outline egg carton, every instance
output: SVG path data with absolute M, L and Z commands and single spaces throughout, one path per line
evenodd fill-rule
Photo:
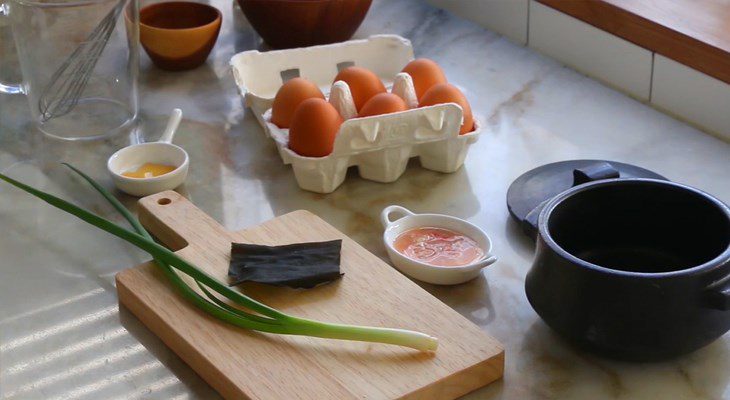
M 414 58 L 410 41 L 397 35 L 374 35 L 366 39 L 295 49 L 261 52 L 254 50 L 235 54 L 230 62 L 234 77 L 245 106 L 250 108 L 268 136 L 274 140 L 284 163 L 292 165 L 298 185 L 303 189 L 320 193 L 331 193 L 344 182 L 348 167 L 356 165 L 362 178 L 384 183 L 396 181 L 404 173 L 410 157 L 419 157 L 422 168 L 445 173 L 455 172 L 462 166 L 470 145 L 476 142 L 481 131 L 481 124 L 478 117 L 474 116 L 475 130 L 460 136 L 459 131 L 463 118 L 461 106 L 453 103 L 411 109 L 401 112 L 362 118 L 356 118 L 351 94 L 345 82 L 331 83 L 339 70 L 354 65 L 370 69 L 382 80 L 388 90 L 402 97 L 411 108 L 417 105 L 414 88 L 410 76 L 399 71 Z M 288 148 L 288 129 L 281 129 L 271 122 L 271 107 L 276 93 L 283 82 L 298 75 L 315 83 L 345 119 L 335 139 L 332 153 L 324 157 L 310 157 L 300 156 Z

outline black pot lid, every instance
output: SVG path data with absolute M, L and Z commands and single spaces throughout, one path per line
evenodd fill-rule
M 507 206 L 512 217 L 523 226 L 525 233 L 534 238 L 536 234 L 535 230 L 537 215 L 544 204 L 550 199 L 572 187 L 597 180 L 619 178 L 647 178 L 667 180 L 665 177 L 646 169 L 632 165 L 613 161 L 595 160 L 569 160 L 544 165 L 531 170 L 518 177 L 510 186 L 507 193 Z

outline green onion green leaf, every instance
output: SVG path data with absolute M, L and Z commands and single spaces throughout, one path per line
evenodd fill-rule
M 404 346 L 423 351 L 435 351 L 438 344 L 437 339 L 426 334 L 409 330 L 326 323 L 292 316 L 270 307 L 231 288 L 157 243 L 132 214 L 110 193 L 90 177 L 69 164 L 64 164 L 84 179 L 110 203 L 133 227 L 134 231 L 128 230 L 106 219 L 57 197 L 0 174 L 0 179 L 94 226 L 120 238 L 147 252 L 154 258 L 156 265 L 160 268 L 180 294 L 205 312 L 223 321 L 242 328 L 269 333 L 297 335 L 336 339 L 383 343 Z M 179 273 L 183 273 L 194 279 L 201 290 L 208 298 L 203 297 L 185 282 Z M 237 306 L 227 303 L 218 296 L 226 298 Z

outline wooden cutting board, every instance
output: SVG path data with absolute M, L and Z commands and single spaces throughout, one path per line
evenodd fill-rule
M 176 293 L 152 262 L 117 273 L 116 282 L 120 301 L 226 399 L 447 399 L 456 398 L 502 377 L 504 364 L 504 350 L 500 343 L 472 323 L 346 236 L 310 212 L 297 210 L 241 232 L 228 231 L 176 192 L 167 191 L 141 199 L 139 205 L 140 222 L 156 237 L 183 257 L 226 283 L 231 241 L 273 245 L 300 242 L 343 239 L 341 266 L 345 276 L 335 283 L 308 290 L 296 290 L 251 284 L 243 287 L 246 293 L 270 305 L 295 315 L 330 322 L 412 329 L 438 337 L 439 347 L 436 353 L 427 353 L 392 345 L 266 334 L 240 329 L 219 321 L 200 311 Z

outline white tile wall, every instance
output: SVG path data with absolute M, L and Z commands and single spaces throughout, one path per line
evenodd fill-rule
M 528 0 L 427 0 L 433 5 L 447 10 L 463 18 L 471 20 L 485 27 L 502 35 L 519 44 L 525 45 L 527 41 Z
M 532 0 L 530 0 L 528 45 L 538 51 L 555 58 L 579 71 L 617 88 L 641 100 L 648 101 L 650 93 L 652 62 L 652 53 L 647 50 L 565 14 Z
M 640 100 L 650 102 L 655 107 L 678 117 L 730 141 L 730 85 L 700 72 L 643 48 L 533 0 L 426 0 L 433 5 L 443 8 L 459 16 L 472 20 L 489 29 L 497 32 L 520 44 L 526 44 L 530 47 Z
M 695 124 L 722 137 L 726 140 L 730 140 L 730 85 L 684 65 L 657 54 L 654 63 L 654 72 L 651 103 L 657 107 Z

